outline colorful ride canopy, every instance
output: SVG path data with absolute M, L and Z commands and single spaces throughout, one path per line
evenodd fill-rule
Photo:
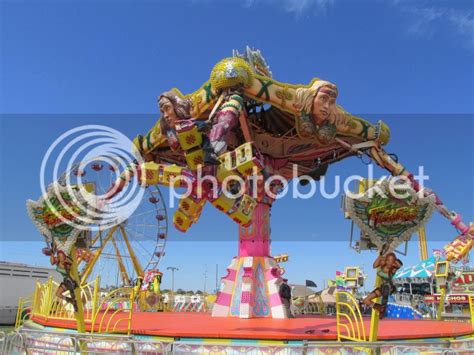
M 416 193 L 409 183 L 399 179 L 392 178 L 380 181 L 362 195 L 356 196 L 347 195 L 345 198 L 345 210 L 348 215 L 370 239 L 370 241 L 380 249 L 384 247 L 393 250 L 406 241 L 410 240 L 412 234 L 426 224 L 435 208 L 435 197 L 432 195 L 425 196 L 419 193 Z
M 48 244 L 55 242 L 59 250 L 68 253 L 80 234 L 86 229 L 88 224 L 92 223 L 96 209 L 94 199 L 85 197 L 88 196 L 76 186 L 65 186 L 55 182 L 49 186 L 45 194 L 40 197 L 37 201 L 27 200 L 27 210 L 30 217 L 33 222 L 45 239 Z
M 216 115 L 234 105 L 237 109 L 238 124 L 226 133 L 226 142 L 229 152 L 246 143 L 252 143 L 257 150 L 266 157 L 266 166 L 272 174 L 278 174 L 288 178 L 293 177 L 293 166 L 298 166 L 298 175 L 302 175 L 318 168 L 322 169 L 324 174 L 327 165 L 341 160 L 347 157 L 359 154 L 359 149 L 386 145 L 390 138 L 390 131 L 387 125 L 381 121 L 373 123 L 348 113 L 336 103 L 338 89 L 336 85 L 325 80 L 313 78 L 308 85 L 286 83 L 275 80 L 260 51 L 247 48 L 244 54 L 234 51 L 234 57 L 225 58 L 217 63 L 210 74 L 210 78 L 194 92 L 184 95 L 176 87 L 172 90 L 186 113 L 182 118 L 196 122 L 216 122 Z M 185 167 L 189 165 L 178 147 L 172 147 L 161 119 L 145 135 L 136 137 L 134 143 L 147 161 L 168 162 Z M 332 102 L 330 106 L 322 108 L 324 114 L 316 110 L 316 103 L 322 95 Z M 231 101 L 234 96 L 240 97 L 238 107 Z M 362 145 L 351 149 L 356 143 Z
M 394 283 L 401 284 L 408 282 L 429 282 L 433 276 L 435 272 L 436 263 L 445 259 L 441 259 L 443 258 L 433 256 L 417 264 L 412 266 L 408 266 L 397 271 L 393 279 Z
M 456 251 L 462 247 L 461 255 L 473 245 L 472 239 L 474 231 L 464 224 L 460 215 L 450 209 L 431 191 L 420 187 L 413 174 L 404 167 L 395 155 L 386 152 L 385 147 L 390 139 L 390 129 L 383 121 L 371 123 L 344 110 L 337 102 L 339 90 L 335 84 L 315 77 L 306 85 L 286 83 L 275 80 L 260 51 L 247 48 L 244 54 L 234 51 L 233 57 L 224 58 L 215 65 L 208 80 L 195 91 L 185 95 L 176 88 L 162 93 L 157 101 L 162 116 L 147 133 L 136 137 L 133 142 L 145 163 L 137 168 L 144 184 L 174 186 L 171 178 L 177 174 L 185 175 L 195 183 L 200 168 L 206 177 L 216 177 L 220 192 L 225 178 L 236 177 L 248 182 L 250 176 L 259 174 L 267 181 L 276 176 L 287 180 L 304 176 L 317 181 L 325 175 L 330 165 L 351 156 L 366 157 L 393 175 L 407 179 L 408 197 L 400 198 L 389 195 L 372 197 L 370 192 L 361 198 L 347 199 L 348 213 L 378 248 L 388 244 L 392 250 L 405 241 L 429 219 L 434 207 L 449 220 L 463 238 L 453 247 Z M 205 188 L 193 187 L 190 199 L 182 200 L 173 220 L 178 231 L 186 232 L 198 219 L 207 200 L 242 226 L 251 224 L 254 207 L 261 203 L 271 206 L 274 200 L 266 190 L 255 197 L 245 191 L 243 198 L 230 198 L 216 194 L 195 198 Z M 132 174 L 127 174 L 116 181 L 118 192 L 132 179 Z M 253 175 L 250 167 L 258 168 Z M 274 190 L 279 191 L 281 187 L 274 185 Z

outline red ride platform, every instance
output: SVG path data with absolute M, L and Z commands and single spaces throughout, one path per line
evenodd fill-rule
M 235 339 L 280 340 L 337 340 L 336 317 L 318 316 L 302 316 L 292 319 L 253 318 L 249 319 L 212 317 L 206 313 L 180 313 L 164 312 L 152 313 L 139 312 L 133 314 L 132 323 L 132 334 L 181 338 L 202 338 Z M 425 320 L 408 320 L 382 319 L 379 324 L 378 340 L 399 340 L 437 338 L 451 338 L 473 334 L 471 323 Z M 32 320 L 45 326 L 75 329 L 75 321 L 55 319 L 45 320 L 35 316 Z M 364 318 L 366 333 L 368 337 L 370 326 L 370 318 Z M 126 333 L 125 324 L 117 329 Z M 90 325 L 88 325 L 86 330 L 90 331 Z

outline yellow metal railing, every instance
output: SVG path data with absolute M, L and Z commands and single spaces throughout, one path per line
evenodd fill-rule
M 82 286 L 80 294 L 84 305 L 84 320 L 86 324 L 90 325 L 92 333 L 109 333 L 120 332 L 130 334 L 131 330 L 131 325 L 132 313 L 134 305 L 135 293 L 132 288 L 122 288 L 114 290 L 101 298 L 100 287 L 100 281 L 99 277 L 93 281 Z M 56 291 L 59 285 L 50 278 L 48 281 L 43 284 L 37 282 L 31 300 L 25 299 L 20 300 L 19 308 L 16 321 L 17 326 L 21 324 L 23 320 L 22 315 L 27 305 L 31 303 L 31 316 L 36 316 L 45 319 L 77 320 L 72 305 L 65 301 L 56 297 Z
M 41 284 L 37 281 L 35 292 L 35 296 L 32 314 L 45 317 L 49 316 L 49 312 L 52 305 L 53 293 L 53 287 L 54 283 L 51 277 L 45 284 Z
M 353 295 L 347 292 L 336 292 L 336 307 L 337 329 L 337 333 L 338 341 L 344 340 L 348 340 L 360 342 L 367 341 L 366 336 L 365 327 L 359 307 L 357 300 L 355 299 Z
M 91 320 L 93 315 L 95 311 L 96 302 L 93 301 L 97 299 L 97 295 L 99 288 L 99 284 L 100 280 L 99 278 L 85 285 L 81 286 L 81 296 L 84 306 L 84 320 Z M 63 319 L 75 319 L 75 316 L 73 306 L 69 303 L 63 300 L 59 299 L 53 295 L 50 311 L 49 309 L 49 317 Z M 52 286 L 54 292 L 60 285 L 53 281 Z M 70 291 L 65 291 L 67 295 Z
M 20 297 L 19 300 L 18 308 L 16 317 L 15 322 L 15 329 L 19 327 L 23 324 L 25 320 L 29 319 L 31 315 L 33 303 L 35 298 L 35 293 L 34 293 L 28 297 L 24 298 Z
M 93 316 L 91 323 L 91 333 L 120 333 L 125 332 L 130 335 L 131 331 L 131 322 L 132 318 L 135 293 L 133 288 L 121 288 L 111 291 L 107 296 L 102 299 Z M 118 328 L 119 324 L 123 324 L 125 322 L 126 327 L 125 330 Z
M 379 311 L 375 308 L 372 307 L 371 314 L 370 330 L 369 339 L 370 342 L 374 342 L 377 341 L 378 337 L 378 328 L 380 316 Z M 375 284 L 375 288 L 379 288 L 381 286 L 382 282 L 382 278 L 377 274 Z M 381 298 L 380 296 L 373 300 L 376 302 L 380 302 Z
M 23 302 L 23 298 L 20 297 L 15 321 L 15 329 L 19 327 L 20 326 L 22 322 L 21 321 L 22 316 L 21 315 L 23 312 L 23 306 L 24 308 Z
M 73 306 L 67 302 L 57 297 L 55 293 L 59 286 L 59 284 L 51 279 L 49 279 L 46 283 L 42 284 L 37 282 L 34 293 L 32 297 L 32 304 L 31 311 L 33 315 L 47 318 L 68 319 L 75 319 Z M 84 315 L 86 320 L 91 320 L 97 306 L 100 279 L 98 277 L 97 279 L 81 287 L 81 297 L 84 303 Z M 69 296 L 69 290 L 64 293 Z

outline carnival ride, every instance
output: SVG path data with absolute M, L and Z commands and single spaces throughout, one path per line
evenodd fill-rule
M 339 91 L 334 84 L 316 78 L 308 85 L 294 85 L 275 81 L 260 52 L 248 48 L 244 54 L 234 52 L 234 56 L 220 61 L 213 69 L 209 80 L 192 94 L 183 95 L 176 89 L 160 98 L 160 107 L 163 117 L 146 135 L 136 137 L 134 144 L 144 158 L 144 162 L 130 162 L 130 169 L 120 175 L 107 190 L 102 201 L 106 203 L 136 178 L 148 190 L 157 185 L 189 188 L 191 193 L 182 199 L 173 217 L 174 227 L 185 233 L 198 220 L 205 204 L 209 202 L 239 225 L 238 256 L 234 258 L 228 268 L 212 310 L 212 317 L 200 318 L 179 316 L 164 312 L 152 320 L 151 315 L 133 311 L 134 289 L 129 287 L 128 321 L 122 324 L 116 320 L 117 314 L 100 313 L 95 301 L 92 314 L 100 314 L 103 322 L 116 324 L 113 328 L 98 326 L 98 331 L 117 331 L 130 333 L 131 329 L 147 334 L 174 337 L 205 337 L 263 339 L 325 339 L 363 341 L 368 340 L 465 336 L 471 333 L 471 325 L 453 327 L 450 323 L 423 325 L 423 332 L 409 334 L 415 325 L 403 324 L 404 330 L 386 320 L 378 330 L 378 312 L 374 309 L 370 323 L 362 318 L 357 301 L 350 292 L 337 292 L 337 321 L 322 331 L 320 321 L 309 318 L 293 320 L 282 329 L 280 324 L 268 319 L 259 324 L 270 329 L 269 333 L 250 326 L 240 331 L 232 330 L 243 326 L 235 318 L 288 318 L 277 289 L 281 282 L 282 269 L 270 254 L 270 209 L 277 195 L 285 186 L 283 179 L 301 178 L 317 180 L 326 174 L 329 165 L 351 156 L 368 157 L 393 175 L 406 178 L 395 187 L 410 193 L 402 202 L 393 197 L 372 199 L 367 193 L 377 186 L 365 186 L 362 196 L 346 199 L 346 213 L 360 228 L 378 250 L 391 251 L 421 229 L 436 209 L 452 223 L 460 235 L 448 246 L 447 259 L 456 262 L 468 254 L 473 245 L 471 228 L 463 224 L 459 215 L 449 210 L 431 190 L 422 189 L 394 155 L 386 153 L 384 149 L 390 138 L 390 131 L 382 121 L 374 124 L 348 113 L 335 103 Z M 89 265 L 98 265 L 94 258 L 113 256 L 124 285 L 143 271 L 134 262 L 139 245 L 132 248 L 130 234 L 129 218 L 92 237 L 92 246 L 99 245 Z M 156 192 L 143 199 L 155 221 L 143 224 L 159 231 L 148 266 L 154 269 L 164 252 L 166 229 L 161 233 L 155 222 L 166 221 L 166 212 L 150 199 L 155 198 L 163 201 Z M 51 305 L 43 309 L 34 308 L 33 319 L 39 322 L 45 318 L 48 325 L 67 326 L 60 320 L 48 319 Z M 198 184 L 198 173 L 216 179 L 218 185 Z M 243 194 L 234 193 L 232 178 L 243 181 Z M 79 330 L 95 331 L 94 317 Z M 142 325 L 159 321 L 162 330 L 157 331 Z M 83 281 L 89 272 L 86 265 L 82 275 Z M 133 267 L 131 272 L 126 267 L 128 259 Z M 384 181 L 378 188 L 386 188 Z
M 134 212 L 125 220 L 115 225 L 105 227 L 90 225 L 88 249 L 90 253 L 86 258 L 80 258 L 78 267 L 82 285 L 100 275 L 103 287 L 107 285 L 114 288 L 135 285 L 137 278 L 144 278 L 146 271 L 158 269 L 160 261 L 165 254 L 166 243 L 168 234 L 168 226 L 167 211 L 161 191 L 155 186 L 143 186 L 144 193 Z M 98 158 L 89 162 L 79 164 L 63 175 L 61 179 L 67 180 L 74 185 L 82 185 L 90 188 L 93 193 L 98 196 L 105 194 L 120 173 L 116 165 L 105 163 Z
M 92 213 L 87 224 L 77 219 L 86 214 L 80 209 L 85 207 L 92 211 L 96 207 L 100 196 L 106 193 L 112 183 L 121 172 L 118 164 L 110 156 L 107 163 L 101 156 L 74 165 L 60 176 L 57 181 L 49 186 L 47 194 L 38 201 L 27 201 L 28 212 L 36 225 L 45 237 L 48 246 L 42 251 L 51 256 L 51 264 L 56 264 L 58 272 L 65 268 L 64 280 L 60 285 L 51 280 L 45 285 L 39 285 L 30 299 L 42 303 L 42 308 L 36 304 L 37 313 L 63 317 L 70 316 L 78 318 L 78 328 L 84 328 L 87 321 L 94 323 L 99 315 L 109 313 L 119 305 L 123 306 L 127 303 L 130 310 L 136 299 L 137 309 L 147 310 L 162 307 L 160 286 L 162 273 L 158 271 L 160 261 L 165 254 L 168 224 L 166 207 L 160 190 L 153 186 L 142 186 L 137 205 L 133 212 L 126 219 L 118 217 L 111 223 L 103 225 L 101 216 Z M 99 317 L 99 330 L 111 328 L 110 322 L 103 326 L 103 317 Z M 63 265 L 57 262 L 61 254 L 68 255 Z M 53 287 L 60 299 L 56 299 L 52 292 Z M 76 226 L 66 223 L 70 221 L 78 223 Z M 83 228 L 78 227 L 82 222 Z

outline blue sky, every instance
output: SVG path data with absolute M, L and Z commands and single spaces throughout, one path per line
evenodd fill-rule
M 107 124 L 130 137 L 145 133 L 157 119 L 156 97 L 164 91 L 176 86 L 186 93 L 194 90 L 205 81 L 216 62 L 248 44 L 261 49 L 277 80 L 295 83 L 307 83 L 315 76 L 337 83 L 340 93 L 338 101 L 346 110 L 374 121 L 382 118 L 392 129 L 392 139 L 387 150 L 397 154 L 410 171 L 423 164 L 430 177 L 429 186 L 434 189 L 450 208 L 462 214 L 466 222 L 473 219 L 473 99 L 474 9 L 471 1 L 347 1 L 342 0 L 260 1 L 74 1 L 0 1 L 0 112 L 1 158 L 0 259 L 47 265 L 48 260 L 40 254 L 41 238 L 25 213 L 25 199 L 40 197 L 39 166 L 50 143 L 66 130 L 87 123 Z M 335 270 L 352 265 L 364 265 L 367 272 L 375 255 L 367 252 L 358 254 L 348 248 L 349 222 L 343 219 L 338 199 L 328 201 L 318 197 L 305 201 L 286 198 L 276 203 L 272 211 L 273 254 L 289 252 L 291 261 L 285 265 L 290 282 L 301 283 L 307 278 L 322 284 L 324 280 L 334 277 Z M 162 266 L 179 266 L 175 286 L 190 289 L 203 288 L 205 264 L 209 272 L 208 286 L 214 283 L 214 265 L 219 264 L 220 275 L 236 253 L 237 226 L 209 206 L 200 221 L 185 235 L 173 230 Z M 427 226 L 429 249 L 438 248 L 455 236 L 454 228 L 436 213 Z M 366 167 L 353 157 L 330 168 L 328 176 L 362 173 Z M 410 245 L 405 265 L 418 261 L 417 245 Z M 171 277 L 165 277 L 164 286 L 169 287 Z

